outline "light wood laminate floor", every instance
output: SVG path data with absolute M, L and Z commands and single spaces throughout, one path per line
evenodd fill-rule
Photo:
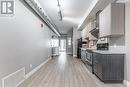
M 54 58 L 47 63 L 36 73 L 29 79 L 19 86 L 20 87 L 125 87 L 121 84 L 105 84 L 101 82 L 98 78 L 87 70 L 85 66 L 80 59 L 73 58 L 72 56 L 68 55 L 65 54 L 67 53 L 62 52 L 59 57 Z

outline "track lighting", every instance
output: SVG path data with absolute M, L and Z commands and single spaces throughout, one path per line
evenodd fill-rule
M 62 21 L 63 17 L 62 11 L 61 10 L 61 6 L 59 0 L 57 0 L 58 5 L 57 5 L 59 10 L 58 13 L 59 21 Z

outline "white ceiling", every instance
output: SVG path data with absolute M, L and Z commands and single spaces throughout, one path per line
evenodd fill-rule
M 39 0 L 40 3 L 43 8 L 52 21 L 58 28 L 61 34 L 66 34 L 68 30 L 72 29 L 72 27 L 78 27 L 78 25 L 83 17 L 88 8 L 93 0 L 58 0 L 60 1 L 63 17 L 63 21 L 59 21 L 58 13 L 57 0 Z

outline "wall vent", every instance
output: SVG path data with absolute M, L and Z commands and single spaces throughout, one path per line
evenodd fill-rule
M 2 87 L 16 87 L 25 80 L 25 68 L 22 68 L 17 71 L 3 78 L 2 79 Z

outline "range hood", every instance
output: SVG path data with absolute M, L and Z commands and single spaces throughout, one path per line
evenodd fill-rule
M 99 10 L 96 14 L 96 20 L 92 23 L 96 23 L 93 25 L 95 25 L 91 31 L 88 33 L 90 33 L 96 38 L 100 37 L 99 36 L 99 15 L 101 12 L 101 10 Z
M 36 13 L 38 17 L 45 23 L 46 23 L 49 28 L 60 37 L 61 36 L 56 25 L 54 23 L 53 24 L 51 20 L 47 15 L 43 9 L 38 2 L 39 1 L 33 0 L 22 0 L 22 2 L 30 8 L 31 8 L 31 11 L 35 12 L 35 15 Z
M 99 29 L 97 28 L 92 29 L 89 33 L 90 33 L 96 38 L 100 37 L 99 36 Z

